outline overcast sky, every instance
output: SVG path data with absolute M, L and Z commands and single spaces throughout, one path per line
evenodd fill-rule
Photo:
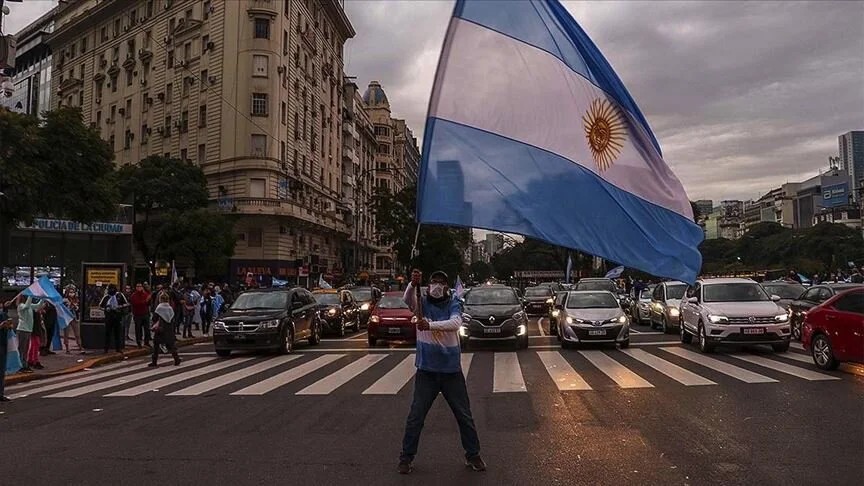
M 788 181 L 797 181 L 827 167 L 828 157 L 838 155 L 837 135 L 855 129 L 864 130 L 864 2 L 851 1 L 829 2 L 642 1 L 564 2 L 614 67 L 648 119 L 664 151 L 664 157 L 682 181 L 691 199 L 749 199 Z M 395 116 L 404 117 L 420 138 L 441 42 L 452 9 L 453 1 L 346 0 L 345 8 L 358 35 L 345 45 L 345 71 L 365 87 L 370 80 L 379 80 L 387 93 Z M 7 3 L 12 13 L 4 22 L 4 31 L 13 33 L 49 9 L 53 1 L 25 0 L 23 4 Z

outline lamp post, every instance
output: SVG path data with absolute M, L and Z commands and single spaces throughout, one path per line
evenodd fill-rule
M 354 197 L 355 203 L 354 212 L 355 216 L 354 229 L 355 232 L 353 258 L 352 256 L 353 269 L 352 273 L 356 275 L 356 274 L 359 269 L 358 261 L 359 257 L 359 239 L 360 231 L 359 227 L 360 201 L 360 191 L 363 184 L 362 183 L 367 177 L 375 173 L 381 172 L 384 173 L 391 173 L 390 168 L 370 168 L 360 173 L 355 179 L 355 186 Z

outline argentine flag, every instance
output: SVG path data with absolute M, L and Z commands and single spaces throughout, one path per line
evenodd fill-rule
M 35 282 L 21 292 L 23 295 L 46 300 L 55 307 L 57 313 L 59 329 L 64 329 L 75 319 L 75 315 L 63 303 L 63 299 L 47 275 L 43 275 Z
M 417 222 L 468 227 L 520 234 L 581 251 L 659 276 L 694 282 L 702 264 L 698 248 L 704 233 L 693 221 L 689 200 L 681 184 L 663 160 L 660 147 L 642 113 L 608 62 L 563 6 L 555 0 L 506 1 L 458 0 L 448 28 L 434 84 L 426 125 L 418 189 Z

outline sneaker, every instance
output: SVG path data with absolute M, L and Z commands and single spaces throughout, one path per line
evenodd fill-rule
M 147 365 L 149 367 L 158 367 L 158 364 L 153 362 L 152 362 Z
M 5 396 L 0 395 L 0 402 L 10 402 L 13 401 L 9 398 Z
M 44 369 L 44 366 L 40 363 L 36 363 L 32 365 L 32 369 L 33 368 L 40 370 Z
M 413 465 L 412 461 L 404 460 L 400 460 L 399 464 L 397 469 L 399 474 L 404 474 L 406 475 L 411 473 L 413 469 Z
M 180 358 L 175 358 L 174 362 L 174 366 L 179 366 L 182 361 Z
M 482 458 L 478 455 L 471 458 L 466 459 L 465 465 L 475 471 L 486 471 L 486 465 Z

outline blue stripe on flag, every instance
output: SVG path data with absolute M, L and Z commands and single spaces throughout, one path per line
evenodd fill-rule
M 57 314 L 59 329 L 65 329 L 71 322 L 75 318 L 74 313 L 63 304 L 63 299 L 48 276 L 43 275 L 35 282 L 21 292 L 24 295 L 46 300 L 55 307 Z
M 597 47 L 564 7 L 556 0 L 532 0 L 528 1 L 500 0 L 484 0 L 480 1 L 458 0 L 453 15 L 519 40 L 545 51 L 558 58 L 575 72 L 583 76 L 605 92 L 627 111 L 641 124 L 658 153 L 662 155 L 660 147 L 641 111 L 616 73 Z
M 445 120 L 430 118 L 427 122 L 426 143 L 436 148 L 423 154 L 427 158 L 421 188 L 435 187 L 434 191 L 422 190 L 418 192 L 418 220 L 423 223 L 453 225 L 521 234 L 559 245 L 584 251 L 659 276 L 694 282 L 701 266 L 701 256 L 697 248 L 703 237 L 703 231 L 690 220 L 679 214 L 649 202 L 614 186 L 578 164 L 556 154 L 501 136 Z

